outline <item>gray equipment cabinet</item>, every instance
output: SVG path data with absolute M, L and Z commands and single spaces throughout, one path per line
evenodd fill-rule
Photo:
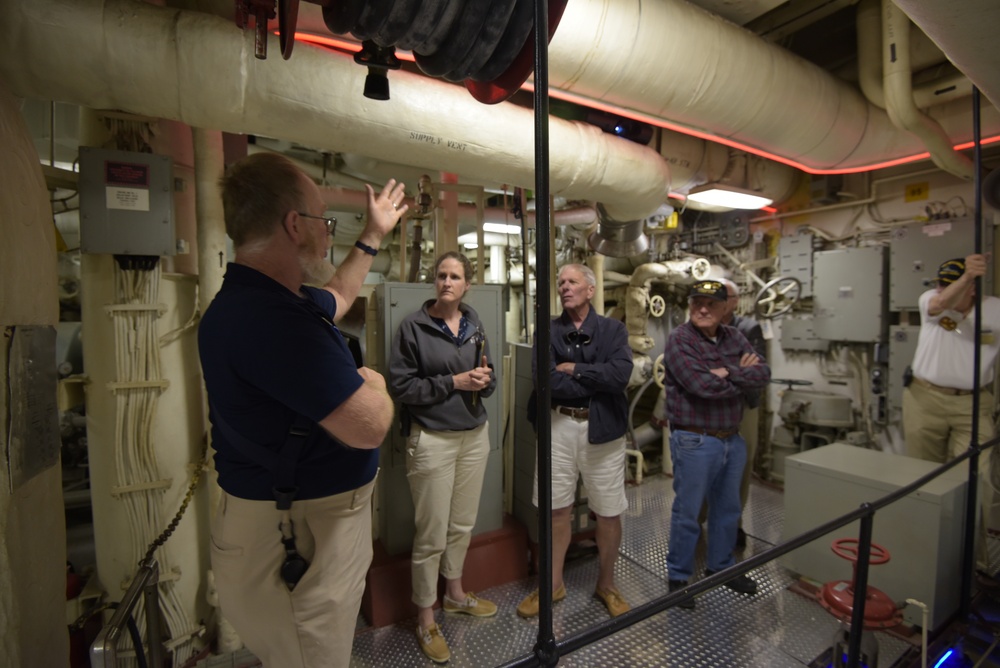
M 501 528 L 503 516 L 502 410 L 503 382 L 501 361 L 506 349 L 504 338 L 505 329 L 503 285 L 473 285 L 463 300 L 478 312 L 486 333 L 497 379 L 497 391 L 483 400 L 489 420 L 490 450 L 474 535 Z M 401 554 L 411 551 L 414 533 L 414 509 L 406 475 L 405 445 L 397 419 L 380 450 L 380 470 L 377 496 L 379 537 L 388 554 Z M 393 336 L 404 318 L 419 309 L 424 302 L 436 296 L 433 284 L 397 283 L 384 283 L 376 286 L 374 312 L 377 322 L 367 324 L 375 334 L 375 366 L 388 377 L 388 364 Z

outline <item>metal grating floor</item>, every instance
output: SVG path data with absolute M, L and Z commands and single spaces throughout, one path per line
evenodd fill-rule
M 658 667 L 697 668 L 738 667 L 799 668 L 809 665 L 828 648 L 840 624 L 817 604 L 788 590 L 794 578 L 774 561 L 752 572 L 761 589 L 755 597 L 744 597 L 720 587 L 700 596 L 695 610 L 671 609 L 562 658 L 560 667 Z M 624 518 L 623 540 L 616 578 L 624 596 L 634 606 L 667 593 L 666 558 L 673 481 L 659 474 L 627 490 L 630 507 Z M 536 640 L 537 621 L 519 619 L 514 608 L 536 585 L 533 578 L 480 592 L 501 609 L 495 618 L 479 619 L 437 612 L 437 619 L 452 651 L 450 666 L 478 668 L 501 664 L 531 652 Z M 608 617 L 602 604 L 591 596 L 597 574 L 596 550 L 566 564 L 567 598 L 554 606 L 554 630 L 557 638 L 578 632 Z M 415 619 L 379 630 L 361 625 L 355 640 L 351 668 L 434 665 L 419 651 L 414 635 Z M 780 541 L 783 517 L 782 492 L 753 481 L 743 523 L 749 537 L 746 556 L 761 551 Z M 881 666 L 892 666 L 912 645 L 886 633 L 877 633 Z M 699 571 L 705 565 L 699 556 Z

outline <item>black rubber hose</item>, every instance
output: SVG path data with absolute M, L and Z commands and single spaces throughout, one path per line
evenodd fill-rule
M 322 8 L 322 13 L 325 25 L 335 34 L 345 34 L 351 32 L 365 6 L 364 0 L 339 0 Z
M 452 70 L 456 63 L 463 61 L 471 49 L 494 2 L 490 0 L 478 0 L 465 3 L 456 23 L 450 31 L 448 37 L 436 51 L 427 54 L 415 53 L 415 61 L 422 71 L 431 76 L 440 77 Z
M 445 79 L 454 82 L 459 82 L 465 80 L 474 72 L 479 70 L 490 58 L 502 38 L 518 0 L 494 0 L 487 14 L 471 47 L 463 58 L 457 58 L 451 63 L 452 69 L 444 75 Z
M 518 0 L 505 31 L 493 53 L 482 67 L 471 74 L 470 78 L 476 81 L 484 82 L 493 81 L 507 70 L 515 58 L 522 50 L 534 26 L 534 0 Z

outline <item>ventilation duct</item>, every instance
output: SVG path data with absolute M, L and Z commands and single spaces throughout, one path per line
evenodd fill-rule
M 857 89 L 811 63 L 683 0 L 575 0 L 569 3 L 549 49 L 549 86 L 573 95 L 578 103 L 663 121 L 734 142 L 797 164 L 809 171 L 862 170 L 885 161 L 920 154 L 926 150 L 919 139 L 893 125 L 885 112 L 868 102 Z M 955 144 L 972 139 L 970 104 L 968 98 L 937 106 L 928 112 Z M 980 0 L 966 4 L 933 0 L 901 0 L 900 5 L 922 5 L 930 14 L 964 13 L 970 22 L 979 13 L 995 17 L 1000 9 L 994 1 Z M 996 63 L 998 56 L 990 33 L 977 41 L 961 37 L 963 31 L 955 31 L 954 38 L 968 41 L 967 49 L 994 50 L 987 60 Z M 984 108 L 982 118 L 984 135 L 1000 133 L 1000 115 L 995 108 Z M 981 19 L 980 33 L 997 24 Z M 996 66 L 982 78 L 997 81 Z
M 394 77 L 392 101 L 373 103 L 346 92 L 362 90 L 364 74 L 350 59 L 319 48 L 299 48 L 290 61 L 254 59 L 252 39 L 228 20 L 198 12 L 167 9 L 129 0 L 80 0 L 69 4 L 56 0 L 0 0 L 0 74 L 17 97 L 59 100 L 94 109 L 120 109 L 149 116 L 177 120 L 196 127 L 281 138 L 322 149 L 331 148 L 414 165 L 430 165 L 476 183 L 533 184 L 534 176 L 533 116 L 531 110 L 511 104 L 481 105 L 459 87 L 401 71 Z M 550 122 L 550 191 L 555 197 L 602 202 L 612 220 L 635 220 L 651 214 L 666 200 L 670 187 L 670 168 L 655 150 L 603 133 L 595 126 L 552 118 Z
M 645 252 L 649 246 L 649 242 L 643 230 L 645 219 L 626 221 L 616 221 L 609 216 L 603 205 L 598 204 L 597 208 L 598 216 L 598 226 L 596 231 L 589 236 L 588 243 L 592 249 L 601 254 L 614 257 L 631 257 Z

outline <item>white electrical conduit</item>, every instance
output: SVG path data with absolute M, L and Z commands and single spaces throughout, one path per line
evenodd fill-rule
M 160 369 L 159 345 L 156 324 L 161 271 L 159 262 L 151 271 L 124 271 L 116 263 L 114 269 L 117 303 L 107 308 L 114 324 L 115 348 L 115 381 L 112 386 L 115 404 L 114 417 L 115 485 L 110 493 L 119 497 L 129 526 L 133 561 L 138 564 L 149 546 L 166 526 L 163 499 L 171 481 L 161 480 L 153 440 L 153 427 L 160 392 L 166 387 Z M 193 635 L 197 627 L 188 618 L 170 575 L 169 542 L 159 548 L 155 555 L 160 565 L 161 578 L 158 588 L 162 616 L 171 639 L 179 641 L 171 653 L 175 668 L 184 664 L 193 652 Z M 143 608 L 136 613 L 141 630 L 145 625 L 145 612 Z
M 880 0 L 861 0 L 857 6 L 856 17 L 856 29 L 858 45 L 858 75 L 860 87 L 866 98 L 873 104 L 882 109 L 886 107 L 883 88 L 882 61 L 882 25 Z M 964 75 L 957 71 L 913 88 L 913 97 L 915 105 L 922 109 L 951 100 L 969 97 L 972 92 L 972 84 Z M 915 62 L 911 62 L 912 70 L 917 70 L 921 67 Z M 917 37 L 911 29 L 911 37 Z
M 894 125 L 919 137 L 930 153 L 932 161 L 943 170 L 967 180 L 972 180 L 974 170 L 971 159 L 953 150 L 949 135 L 938 122 L 920 111 L 914 103 L 909 51 L 910 20 L 891 0 L 882 0 L 883 42 L 882 48 L 884 92 L 887 112 Z
M 195 127 L 269 136 L 392 161 L 436 166 L 439 170 L 459 174 L 472 181 L 528 186 L 534 183 L 533 111 L 511 104 L 485 105 L 477 103 L 464 88 L 402 71 L 392 73 L 392 100 L 374 102 L 361 96 L 366 69 L 355 64 L 351 57 L 301 45 L 290 60 L 253 58 L 254 36 L 222 18 L 197 12 L 166 9 L 131 0 L 79 0 L 70 4 L 59 0 L 0 0 L 0 73 L 16 96 L 40 99 L 55 99 L 95 109 L 114 109 L 180 121 Z M 602 202 L 613 219 L 625 221 L 647 217 L 665 201 L 670 188 L 669 167 L 654 150 L 609 134 L 592 125 L 549 118 L 550 186 L 552 195 Z
M 576 94 L 584 105 L 595 100 L 754 146 L 817 169 L 861 167 L 924 152 L 924 145 L 910 134 L 893 126 L 885 112 L 866 101 L 857 89 L 811 63 L 683 0 L 574 0 L 569 3 L 549 47 L 549 87 Z M 956 142 L 970 140 L 972 133 L 967 100 L 936 107 L 932 112 Z M 989 107 L 984 108 L 984 136 L 1000 129 L 1000 113 Z

